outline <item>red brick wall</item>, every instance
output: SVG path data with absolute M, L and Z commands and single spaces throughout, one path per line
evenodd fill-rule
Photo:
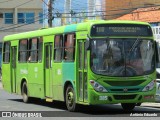
M 156 4 L 160 4 L 160 0 L 105 0 L 106 7 L 105 5 L 106 11 L 106 15 L 105 19 L 113 19 L 123 15 L 129 13 L 134 10 L 135 10 L 135 8 L 150 6 L 152 6 Z M 126 10 L 123 10 L 124 9 Z

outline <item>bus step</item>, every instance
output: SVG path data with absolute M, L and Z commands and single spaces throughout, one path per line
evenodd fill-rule
M 53 102 L 53 99 L 51 98 L 46 98 L 46 102 Z

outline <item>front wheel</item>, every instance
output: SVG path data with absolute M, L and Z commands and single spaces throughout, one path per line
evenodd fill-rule
M 135 103 L 121 103 L 121 105 L 123 109 L 123 110 L 128 111 L 130 111 L 134 109 L 136 105 Z
M 66 90 L 66 94 L 65 98 L 66 106 L 69 111 L 73 112 L 77 110 L 77 105 L 75 101 L 76 101 L 75 98 L 75 93 L 73 87 L 70 85 L 69 85 Z

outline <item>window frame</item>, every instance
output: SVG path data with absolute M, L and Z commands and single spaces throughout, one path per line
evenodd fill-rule
M 34 24 L 35 22 L 35 13 L 33 12 L 21 12 L 17 13 L 17 23 L 20 24 Z M 28 17 L 29 13 L 30 14 L 34 15 L 32 17 Z M 20 14 L 22 14 L 22 17 L 19 17 Z
M 63 43 L 64 39 L 63 34 L 58 34 L 60 35 L 55 35 L 54 40 L 54 55 L 53 59 L 54 57 L 54 62 L 62 62 L 63 58 L 63 51 L 64 47 Z M 56 50 L 57 50 L 60 49 L 61 51 L 61 55 L 60 60 L 57 60 L 56 57 L 57 53 L 56 55 Z M 59 46 L 60 44 L 62 45 L 57 47 L 55 43 L 56 43 L 56 37 L 59 37 L 57 36 L 61 37 L 59 39 L 59 44 L 60 42 Z
M 43 59 L 43 37 L 41 36 L 41 37 L 38 37 L 38 46 L 37 47 L 38 47 L 38 52 L 37 55 L 38 55 L 38 61 L 39 63 L 42 63 L 42 59 Z M 40 43 L 41 43 L 41 49 L 39 48 Z M 39 41 L 42 40 L 42 42 Z M 40 52 L 41 51 L 41 52 Z M 40 53 L 41 53 L 41 54 Z M 40 55 L 39 55 L 40 54 Z
M 64 44 L 63 49 L 64 47 L 63 52 L 63 60 L 66 62 L 74 62 L 75 60 L 75 54 L 76 40 L 76 33 L 68 33 L 64 35 L 64 39 L 63 43 L 64 41 L 63 46 Z M 66 41 L 70 41 L 71 40 L 67 37 L 70 35 L 73 35 L 72 39 L 74 43 L 72 45 L 74 46 L 69 46 L 68 48 Z M 72 53 L 71 51 L 72 55 L 72 59 L 67 59 L 67 55 L 70 55 L 66 53 L 67 49 L 73 49 Z M 66 48 L 66 46 L 67 46 L 67 47 Z
M 26 62 L 33 63 L 42 63 L 43 51 L 43 37 L 34 37 L 32 38 L 27 38 L 19 40 L 19 44 L 18 55 L 18 62 L 21 63 L 28 63 Z M 27 49 L 25 50 L 20 50 L 20 42 L 23 40 L 27 40 Z M 21 56 L 20 52 L 26 52 L 26 60 L 24 61 L 20 61 L 20 54 Z M 36 48 L 37 49 L 32 50 L 32 42 L 33 44 L 32 40 L 34 39 L 37 39 Z M 31 55 L 33 51 L 36 51 L 36 60 L 35 58 L 32 62 L 32 56 Z M 41 49 L 38 49 L 40 48 L 39 43 L 41 43 Z M 42 42 L 39 41 L 42 40 Z M 40 51 L 41 50 L 41 53 Z
M 41 12 L 39 12 L 39 24 L 43 24 L 43 13 Z
M 28 55 L 28 39 L 26 38 L 24 39 L 19 40 L 19 44 L 18 53 L 18 62 L 21 63 L 27 63 Z M 25 50 L 21 50 L 21 41 L 22 41 L 25 40 L 27 41 L 26 45 L 26 49 Z M 26 56 L 26 60 L 24 61 L 20 60 L 22 59 L 21 56 L 21 52 L 25 52 L 26 53 L 25 58 Z M 22 46 L 22 48 L 23 48 L 23 47 Z
M 11 43 L 9 42 L 4 42 L 3 45 L 3 63 L 6 64 L 10 63 L 10 55 Z M 8 44 L 8 50 L 6 50 L 6 44 Z M 6 61 L 6 54 L 7 56 L 8 59 Z
M 30 38 L 29 40 L 28 49 L 28 62 L 33 63 L 39 62 L 38 61 L 38 44 L 39 38 L 35 37 L 34 38 Z M 33 40 L 36 40 L 36 45 L 35 43 L 36 47 L 35 49 L 33 49 L 34 45 L 33 47 L 34 43 L 33 45 Z M 33 56 L 36 55 L 36 57 Z M 34 52 L 35 52 L 35 53 L 34 54 Z
M 7 12 L 5 13 L 4 14 L 4 23 L 7 24 L 13 24 L 13 13 L 11 12 Z M 7 17 L 7 13 L 9 16 L 12 15 L 10 16 L 12 17 Z M 6 21 L 9 20 L 11 22 Z M 9 15 L 9 14 L 10 14 L 10 15 Z

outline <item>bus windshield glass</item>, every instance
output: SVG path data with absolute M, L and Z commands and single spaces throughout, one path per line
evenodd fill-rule
M 155 63 L 154 46 L 154 42 L 150 40 L 142 39 L 131 38 L 127 38 L 121 39 L 123 38 L 119 39 L 97 39 L 91 40 L 91 59 L 90 57 L 91 64 L 91 68 L 94 73 L 103 75 L 114 76 L 136 76 L 145 75 L 149 74 L 153 72 L 155 68 Z

